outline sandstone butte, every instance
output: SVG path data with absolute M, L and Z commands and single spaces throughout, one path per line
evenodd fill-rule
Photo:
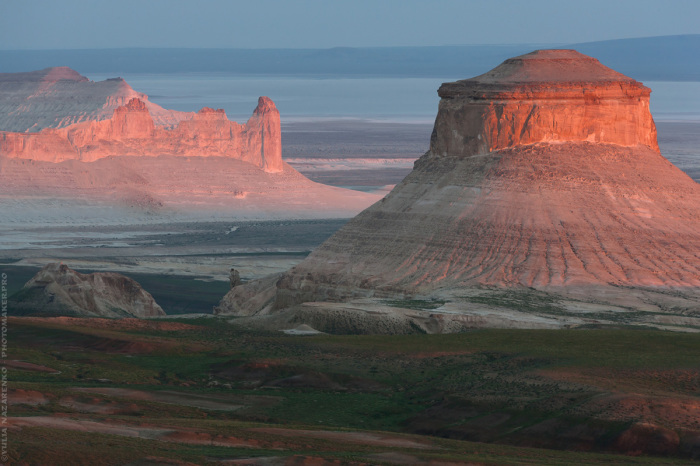
M 135 91 L 121 78 L 92 82 L 71 69 L 63 67 L 32 72 L 0 74 L 0 196 L 7 205 L 4 212 L 25 211 L 26 199 L 39 210 L 57 198 L 78 199 L 83 203 L 104 202 L 153 211 L 163 207 L 198 212 L 205 208 L 230 214 L 289 216 L 344 217 L 353 215 L 377 200 L 380 196 L 313 183 L 282 160 L 280 115 L 273 101 L 261 96 L 252 115 L 244 125 L 230 121 L 224 111 L 205 108 L 196 113 L 167 110 L 149 101 L 146 95 Z M 13 221 L 22 222 L 21 213 Z M 66 216 L 72 215 L 69 205 Z
M 70 315 L 90 317 L 108 317 L 112 318 L 131 317 L 143 318 L 166 315 L 148 292 L 142 289 L 138 283 L 127 277 L 117 273 L 102 273 L 82 274 L 71 269 L 66 264 L 50 263 L 37 273 L 17 294 L 10 298 L 13 313 L 31 315 Z
M 297 266 L 282 275 L 232 289 L 217 308 L 221 314 L 263 315 L 311 302 L 340 302 L 367 297 L 440 298 L 449 301 L 467 289 L 536 290 L 598 303 L 624 303 L 627 295 L 637 295 L 636 306 L 672 295 L 679 299 L 669 305 L 695 316 L 700 309 L 700 186 L 660 154 L 649 106 L 650 89 L 574 50 L 540 50 L 508 60 L 481 76 L 442 85 L 437 92 L 441 98 L 428 152 L 415 163 L 414 170 L 381 201 L 363 211 Z M 467 303 L 451 309 L 464 313 L 474 306 Z

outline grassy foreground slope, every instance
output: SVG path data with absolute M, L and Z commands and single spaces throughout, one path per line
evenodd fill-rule
M 141 321 L 136 319 L 10 318 L 10 353 L 7 360 L 10 394 L 8 431 L 11 462 L 30 464 L 222 464 L 240 460 L 245 464 L 404 464 L 409 463 L 460 464 L 685 464 L 700 455 L 700 338 L 694 335 L 630 329 L 551 331 L 521 330 L 480 330 L 462 334 L 385 336 L 302 336 L 245 332 L 219 319 Z

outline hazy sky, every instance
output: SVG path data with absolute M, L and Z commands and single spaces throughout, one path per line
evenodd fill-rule
M 700 33 L 700 0 L 332 0 L 59 0 L 0 0 L 0 49 L 15 49 L 154 47 L 321 48 L 343 46 L 380 46 L 520 43 L 561 44 L 620 38 Z

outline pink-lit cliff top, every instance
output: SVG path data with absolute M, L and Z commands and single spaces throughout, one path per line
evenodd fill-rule
M 540 97 L 544 94 L 570 96 L 583 94 L 586 89 L 613 95 L 649 95 L 650 90 L 635 80 L 605 66 L 596 59 L 572 50 L 539 50 L 506 60 L 500 65 L 486 73 L 472 78 L 443 84 L 437 93 L 443 98 L 458 97 L 467 97 L 477 99 L 508 98 L 510 93 L 513 98 L 521 99 L 530 94 L 535 97 Z

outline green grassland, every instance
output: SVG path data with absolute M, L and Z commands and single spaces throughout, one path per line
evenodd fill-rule
M 218 318 L 148 321 L 92 319 L 10 319 L 10 360 L 26 361 L 49 368 L 54 372 L 9 367 L 10 395 L 34 394 L 43 401 L 11 404 L 10 418 L 29 417 L 99 423 L 111 426 L 178 431 L 178 439 L 119 434 L 42 425 L 8 429 L 11 460 L 31 464 L 153 464 L 175 458 L 197 464 L 214 464 L 237 458 L 275 458 L 292 465 L 319 458 L 339 463 L 401 464 L 408 462 L 491 464 L 685 464 L 700 456 L 700 338 L 694 335 L 648 330 L 618 329 L 574 330 L 477 330 L 461 334 L 381 336 L 290 336 L 286 334 L 245 331 Z M 390 440 L 355 441 L 357 435 Z M 210 407 L 200 400 L 213 400 L 225 407 Z M 219 437 L 228 439 L 228 446 L 211 440 Z

